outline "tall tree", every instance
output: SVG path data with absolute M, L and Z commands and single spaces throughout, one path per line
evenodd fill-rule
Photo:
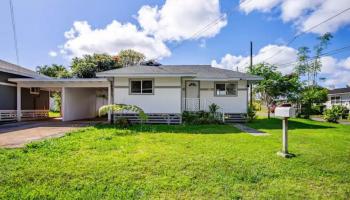
M 262 99 L 266 106 L 268 111 L 268 118 L 270 118 L 270 107 L 273 101 L 281 94 L 280 89 L 281 89 L 280 84 L 282 78 L 282 74 L 276 70 L 276 66 L 271 65 L 264 63 L 260 63 L 251 68 L 249 72 L 254 75 L 257 75 L 263 77 L 264 79 L 257 84 L 254 89 L 255 91 L 261 95 Z
M 96 77 L 96 73 L 117 68 L 119 67 L 115 61 L 112 56 L 105 54 L 94 54 L 92 55 L 85 55 L 81 58 L 75 57 L 77 58 L 73 58 L 71 66 L 72 72 L 72 73 L 75 77 L 82 78 L 92 78 Z
M 327 47 L 329 43 L 333 36 L 329 33 L 327 33 L 317 38 L 319 42 L 318 44 L 314 46 L 315 55 L 313 59 L 312 58 L 311 60 L 309 55 L 311 51 L 308 47 L 300 47 L 298 50 L 298 62 L 296 66 L 295 67 L 295 72 L 300 75 L 298 76 L 302 76 L 306 75 L 307 77 L 307 83 L 309 86 L 312 85 L 317 85 L 317 78 L 318 74 L 321 70 L 322 67 L 321 58 L 323 52 Z
M 330 33 L 327 33 L 317 38 L 319 42 L 314 48 L 315 52 L 315 58 L 311 66 L 312 82 L 313 85 L 317 85 L 317 76 L 320 71 L 321 71 L 322 66 L 321 59 L 320 61 L 323 52 L 327 47 L 330 41 L 333 37 Z
M 144 54 L 141 53 L 131 49 L 126 49 L 128 50 L 123 50 L 119 52 L 119 54 L 113 57 L 115 61 L 119 66 L 124 67 L 135 65 L 137 65 L 146 60 Z
M 50 77 L 57 78 L 68 78 L 72 77 L 72 74 L 62 65 L 53 64 L 51 65 L 38 66 L 37 65 L 36 70 L 39 74 L 42 74 Z
M 300 47 L 298 50 L 298 63 L 295 68 L 295 72 L 300 76 L 308 75 L 307 76 L 308 83 L 310 80 L 310 71 L 309 58 L 310 50 L 309 48 L 304 46 L 305 47 Z
M 321 104 L 327 101 L 328 90 L 322 87 L 318 86 L 308 86 L 304 88 L 303 89 L 300 95 L 301 95 L 300 99 L 302 104 L 303 104 L 303 109 L 304 109 L 302 113 L 303 113 L 305 118 L 309 118 L 311 114 L 312 105 L 315 104 Z

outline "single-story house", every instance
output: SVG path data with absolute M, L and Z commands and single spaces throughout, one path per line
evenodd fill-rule
M 184 111 L 193 111 L 208 110 L 209 105 L 213 103 L 219 105 L 221 113 L 226 113 L 227 118 L 240 116 L 242 118 L 247 113 L 248 105 L 248 83 L 262 79 L 259 77 L 240 72 L 216 68 L 214 68 L 209 65 L 161 65 L 159 66 L 133 66 L 102 72 L 98 73 L 96 77 L 102 77 L 111 79 L 113 87 L 113 103 L 130 104 L 139 106 L 147 113 L 154 115 L 169 115 L 175 118 Z
M 56 79 L 34 78 L 10 78 L 9 81 L 17 84 L 17 88 L 42 88 L 50 91 L 53 89 L 61 91 L 62 95 L 62 120 L 67 121 L 88 118 L 93 118 L 97 116 L 99 107 L 106 104 L 127 104 L 139 106 L 149 115 L 149 123 L 181 123 L 181 113 L 184 111 L 193 111 L 208 110 L 208 106 L 213 103 L 217 104 L 227 120 L 244 120 L 248 107 L 248 85 L 261 79 L 260 77 L 244 73 L 224 69 L 214 68 L 208 65 L 162 65 L 158 66 L 140 65 L 138 66 L 133 66 L 97 73 L 97 78 L 83 79 Z M 136 113 L 122 113 L 108 114 L 108 120 L 116 119 L 121 116 L 129 118 L 131 120 L 138 120 Z M 104 98 L 106 101 L 98 101 L 98 98 Z M 17 95 L 20 95 L 21 90 L 17 89 Z M 19 116 L 17 120 L 21 120 Z M 17 107 L 17 110 L 22 108 Z
M 331 108 L 334 105 L 341 105 L 347 107 L 349 110 L 350 108 L 350 87 L 345 87 L 347 88 L 341 88 L 330 90 L 328 92 L 328 101 L 326 102 L 326 106 L 327 108 Z
M 21 96 L 19 97 L 17 95 L 17 83 L 8 81 L 8 79 L 14 78 L 43 79 L 49 79 L 47 77 L 40 75 L 35 72 L 20 66 L 12 64 L 2 60 L 0 60 L 0 123 L 9 121 L 13 121 L 17 119 L 17 98 L 21 99 L 22 104 L 21 105 L 21 114 L 23 119 L 44 118 L 48 117 L 49 105 L 49 92 L 46 90 L 40 90 L 40 88 L 21 88 Z

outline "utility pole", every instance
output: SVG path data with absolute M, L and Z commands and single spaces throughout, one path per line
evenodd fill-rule
M 253 44 L 251 40 L 250 42 L 250 70 L 252 73 L 253 65 Z M 250 90 L 250 106 L 252 109 L 253 105 L 253 93 L 252 88 L 252 84 L 251 82 L 249 86 Z

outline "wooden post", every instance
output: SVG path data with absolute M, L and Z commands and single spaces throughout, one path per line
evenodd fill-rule
M 282 152 L 286 154 L 288 154 L 288 119 L 286 116 L 283 120 L 283 137 L 282 135 L 283 139 L 282 139 L 283 141 L 283 147 Z
M 280 157 L 288 158 L 295 157 L 295 155 L 288 152 L 288 117 L 284 117 L 283 120 L 282 124 L 283 128 L 282 135 L 282 150 L 278 152 L 277 151 L 277 155 L 282 156 Z

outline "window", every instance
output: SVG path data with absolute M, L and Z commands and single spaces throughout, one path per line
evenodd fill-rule
M 133 94 L 153 94 L 153 80 L 130 80 L 130 93 Z
M 215 86 L 215 96 L 236 96 L 237 94 L 237 83 L 227 82 L 225 83 L 216 83 Z
M 40 93 L 40 88 L 30 88 L 30 94 L 37 95 L 41 94 Z
M 340 96 L 332 96 L 331 99 L 331 104 L 337 104 L 341 102 L 341 100 Z

